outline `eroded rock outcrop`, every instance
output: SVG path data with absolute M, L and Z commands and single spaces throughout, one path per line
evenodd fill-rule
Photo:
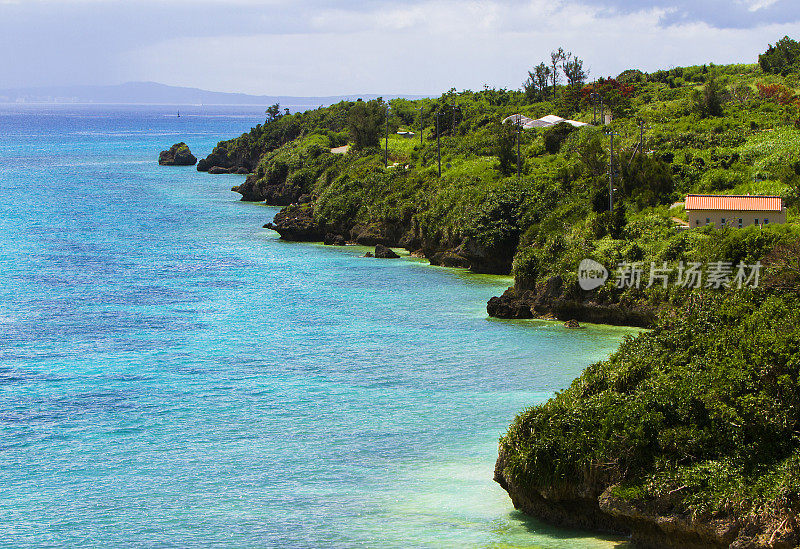
M 295 204 L 285 208 L 280 211 L 271 223 L 267 223 L 264 227 L 274 230 L 280 234 L 282 239 L 294 241 L 317 242 L 321 242 L 325 239 L 326 232 L 323 226 L 315 219 L 313 206 L 310 202 L 305 204 Z
M 299 201 L 303 191 L 301 187 L 286 182 L 286 180 L 274 180 L 266 178 L 259 178 L 254 174 L 250 174 L 242 184 L 232 188 L 232 191 L 237 192 L 242 195 L 241 201 L 261 202 L 262 201 L 269 205 L 278 206 L 286 206 Z
M 197 162 L 197 170 L 203 172 L 208 172 L 213 174 L 230 173 L 246 174 L 251 172 L 257 163 L 261 153 L 256 148 L 242 147 L 235 147 L 229 142 L 220 142 L 208 157 Z
M 591 483 L 542 488 L 523 487 L 516 485 L 507 468 L 509 464 L 505 448 L 501 444 L 493 478 L 508 492 L 515 508 L 531 516 L 557 526 L 628 536 L 633 547 L 651 549 L 788 549 L 797 547 L 800 542 L 800 531 L 796 519 L 790 516 L 783 519 L 766 519 L 756 516 L 737 517 L 729 514 L 710 516 L 675 513 L 677 495 L 649 501 L 622 498 L 615 495 L 617 484 Z M 597 479 L 603 479 L 603 472 L 597 471 Z
M 180 142 L 173 145 L 167 150 L 161 152 L 159 156 L 159 165 L 168 166 L 190 166 L 197 163 L 197 159 L 191 152 L 188 146 L 184 142 Z
M 389 248 L 383 245 L 379 244 L 375 248 L 374 255 L 376 258 L 389 259 L 395 259 L 400 257 L 399 255 Z
M 657 309 L 647 303 L 628 300 L 616 302 L 601 298 L 597 291 L 584 292 L 575 284 L 566 284 L 561 276 L 553 276 L 537 283 L 533 289 L 520 290 L 514 287 L 509 288 L 502 296 L 491 298 L 487 304 L 487 312 L 491 317 L 513 319 L 536 318 L 618 325 L 622 326 L 651 327 L 656 319 Z

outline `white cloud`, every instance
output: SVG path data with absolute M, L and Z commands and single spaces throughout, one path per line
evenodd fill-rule
M 455 0 L 434 0 L 409 6 L 358 12 L 339 9 L 319 9 L 309 20 L 309 33 L 229 35 L 212 38 L 177 38 L 128 53 L 123 63 L 131 67 L 131 77 L 220 90 L 270 94 L 317 95 L 348 93 L 437 93 L 452 87 L 478 89 L 485 83 L 493 86 L 519 88 L 528 68 L 549 57 L 549 51 L 561 45 L 584 59 L 593 76 L 614 75 L 629 67 L 651 70 L 686 64 L 752 62 L 771 39 L 800 31 L 798 24 L 764 26 L 753 29 L 718 29 L 699 22 L 663 27 L 658 24 L 667 11 L 663 9 L 648 9 L 627 13 L 561 1 L 532 0 L 521 5 L 496 2 L 463 2 Z
M 385 0 L 364 0 L 358 4 L 327 0 L 24 0 L 25 6 L 44 3 L 81 6 L 72 8 L 24 10 L 22 5 L 1 0 L 0 69 L 13 86 L 32 81 L 30 67 L 38 67 L 36 84 L 93 81 L 147 80 L 219 90 L 270 94 L 315 95 L 350 93 L 436 93 L 453 87 L 478 89 L 484 85 L 518 88 L 530 67 L 549 58 L 549 52 L 560 45 L 581 57 L 594 76 L 614 75 L 631 66 L 647 70 L 686 64 L 755 62 L 757 54 L 781 36 L 800 34 L 800 23 L 760 24 L 743 28 L 720 28 L 699 18 L 685 19 L 686 0 L 647 1 L 649 7 L 633 8 L 634 2 L 613 0 L 405 0 L 389 3 Z M 759 14 L 786 0 L 736 0 L 737 10 L 755 9 Z
M 740 0 L 740 3 L 744 4 L 750 12 L 754 12 L 771 7 L 779 1 L 777 0 Z

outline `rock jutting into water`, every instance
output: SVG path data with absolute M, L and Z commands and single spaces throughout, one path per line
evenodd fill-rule
M 600 298 L 597 291 L 583 291 L 575 284 L 566 284 L 561 276 L 555 275 L 537 283 L 535 287 L 519 289 L 511 286 L 500 296 L 492 297 L 487 304 L 487 312 L 491 317 L 511 319 L 523 319 L 536 318 L 626 326 L 647 327 L 654 325 L 658 310 L 644 302 L 613 302 Z
M 329 246 L 346 246 L 346 240 L 341 235 L 333 233 L 326 233 L 323 243 Z
M 180 142 L 173 145 L 167 150 L 161 152 L 159 156 L 159 165 L 168 166 L 190 166 L 197 163 L 197 159 L 191 152 L 189 148 L 184 142 Z
M 378 244 L 375 248 L 374 256 L 377 258 L 392 259 L 399 258 L 400 256 L 388 247 Z

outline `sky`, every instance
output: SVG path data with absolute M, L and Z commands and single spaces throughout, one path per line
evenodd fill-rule
M 628 68 L 651 70 L 705 63 L 754 63 L 767 46 L 785 35 L 800 39 L 800 2 L 796 0 L 369 0 L 346 2 L 331 0 L 0 0 L 0 88 L 61 85 L 114 84 L 132 81 L 147 81 L 219 91 L 269 95 L 319 96 L 357 93 L 398 94 L 436 94 L 450 89 L 519 88 L 531 67 L 549 58 L 549 52 L 560 46 L 582 58 L 592 77 L 613 76 Z

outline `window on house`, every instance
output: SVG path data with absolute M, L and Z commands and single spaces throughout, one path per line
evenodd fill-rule
M 724 227 L 726 223 L 726 218 L 721 218 L 721 226 Z
M 743 219 L 741 218 L 739 218 L 738 221 L 738 228 L 742 228 L 743 223 Z
M 698 226 L 700 225 L 700 221 L 698 218 L 696 221 L 696 225 Z
M 706 224 L 709 224 L 710 222 L 710 218 L 706 218 Z
M 754 225 L 758 225 L 759 223 L 759 221 L 757 217 L 754 221 Z

